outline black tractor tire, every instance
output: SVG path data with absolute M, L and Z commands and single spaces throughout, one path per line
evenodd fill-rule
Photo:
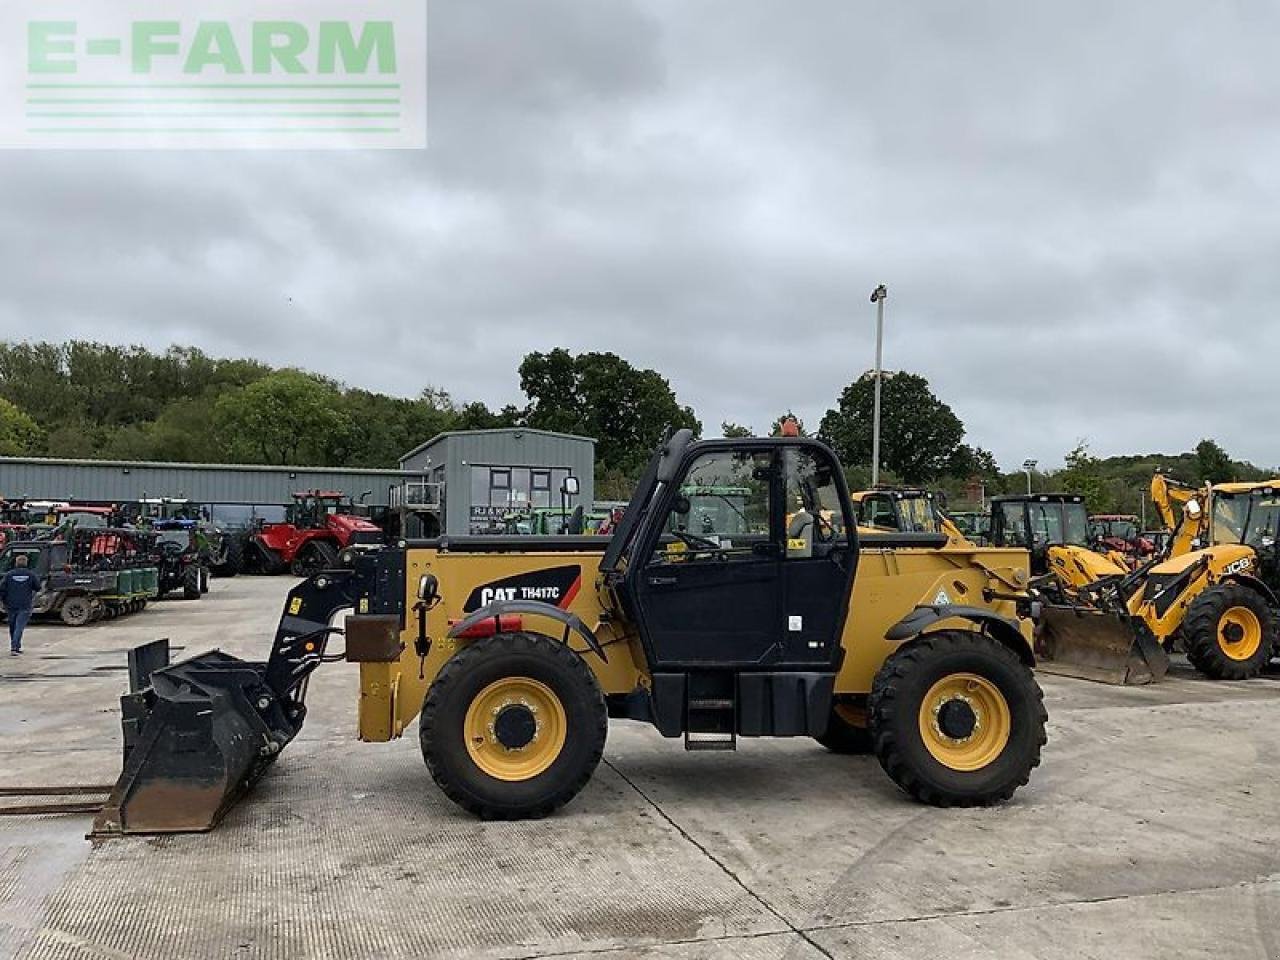
M 907 643 L 886 660 L 874 680 L 869 702 L 869 720 L 875 755 L 890 778 L 918 801 L 941 807 L 973 807 L 1008 800 L 1019 787 L 1027 783 L 1047 739 L 1043 695 L 1030 668 L 1012 650 L 984 634 L 960 629 L 925 634 Z M 929 713 L 931 699 L 937 708 Z
M 1245 584 L 1227 582 L 1204 590 L 1190 603 L 1182 627 L 1184 648 L 1191 664 L 1202 674 L 1215 680 L 1240 680 L 1259 676 L 1274 654 L 1276 643 L 1276 626 L 1266 598 Z M 1248 644 L 1242 649 L 1231 650 L 1233 643 L 1229 638 L 1232 632 L 1244 629 L 1234 622 L 1238 617 L 1257 627 L 1258 635 L 1252 644 L 1244 637 L 1234 643 Z
M 182 584 L 183 598 L 189 600 L 200 599 L 202 594 L 201 587 L 201 568 L 195 564 L 190 564 L 183 569 L 182 578 Z
M 289 565 L 282 560 L 279 554 L 266 545 L 255 536 L 247 541 L 244 549 L 240 572 L 264 575 L 278 575 L 287 572 Z
M 523 632 L 496 635 L 465 646 L 446 662 L 426 694 L 420 721 L 420 740 L 424 759 L 437 785 L 455 804 L 484 819 L 512 820 L 545 817 L 574 798 L 591 777 L 603 754 L 608 724 L 605 700 L 594 675 L 581 657 L 556 640 L 540 634 Z M 503 779 L 485 770 L 475 758 L 466 728 L 473 701 L 478 706 L 505 684 L 527 684 L 532 682 L 555 698 L 562 716 L 563 741 L 557 752 L 540 757 L 546 767 L 534 768 L 528 777 Z M 554 736 L 555 707 L 547 714 L 544 703 L 536 734 Z M 493 723 L 488 724 L 495 743 L 484 747 L 503 757 Z
M 69 626 L 78 627 L 88 625 L 94 618 L 94 606 L 88 596 L 72 596 L 64 599 L 59 611 L 63 623 Z
M 860 755 L 872 753 L 873 743 L 870 729 L 864 718 L 861 724 L 852 722 L 855 709 L 844 704 L 836 703 L 832 708 L 829 718 L 827 728 L 824 733 L 815 737 L 817 742 L 831 751 L 838 754 Z M 860 711 L 865 715 L 865 710 Z
M 228 534 L 226 538 L 226 548 L 222 561 L 211 566 L 211 574 L 216 577 L 227 578 L 236 576 L 241 570 L 244 557 L 244 541 L 241 536 L 234 534 Z
M 311 577 L 325 569 L 332 569 L 339 566 L 339 554 L 335 546 L 323 541 L 317 540 L 304 546 L 295 557 L 290 566 L 291 574 L 298 577 Z

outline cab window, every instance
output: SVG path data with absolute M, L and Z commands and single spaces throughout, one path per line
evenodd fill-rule
M 894 506 L 890 499 L 886 496 L 875 496 L 864 501 L 864 513 L 867 525 L 889 529 L 898 529 L 898 521 Z
M 1020 547 L 1029 546 L 1022 503 L 1012 502 L 1000 504 L 1002 543 L 1007 546 Z
M 14 548 L 5 551 L 0 557 L 0 573 L 5 573 L 14 568 L 16 557 L 22 555 L 28 557 L 28 568 L 34 572 L 38 570 L 40 564 L 41 552 L 39 548 Z
M 788 448 L 784 451 L 787 559 L 798 559 L 826 555 L 833 547 L 849 542 L 846 522 L 832 465 L 812 450 Z
M 693 461 L 679 484 L 663 525 L 664 536 L 653 557 L 655 563 L 747 561 L 769 557 L 769 549 L 760 546 L 772 542 L 771 532 L 773 457 L 771 452 L 729 450 L 704 453 Z

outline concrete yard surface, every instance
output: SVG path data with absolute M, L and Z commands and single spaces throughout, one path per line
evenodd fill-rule
M 1006 806 L 975 810 L 938 810 L 910 802 L 869 757 L 839 757 L 806 740 L 741 741 L 737 753 L 689 753 L 639 723 L 613 722 L 602 766 L 580 797 L 544 821 L 483 824 L 451 805 L 432 783 L 419 753 L 415 726 L 401 742 L 362 745 L 354 736 L 358 671 L 346 663 L 324 666 L 312 680 L 308 725 L 258 787 L 210 834 L 86 842 L 86 816 L 0 816 L 0 956 L 65 960 L 251 958 L 732 958 L 738 960 L 839 957 L 1057 958 L 1274 957 L 1280 954 L 1279 682 L 1211 683 L 1179 662 L 1161 685 L 1124 689 L 1042 675 L 1050 715 L 1049 744 L 1031 783 Z M 290 578 L 218 579 L 204 600 L 159 602 L 133 617 L 80 629 L 38 624 L 28 631 L 26 656 L 0 661 L 0 786 L 110 783 L 120 765 L 119 697 L 126 649 L 165 635 L 186 655 L 216 646 L 234 654 L 265 658 Z

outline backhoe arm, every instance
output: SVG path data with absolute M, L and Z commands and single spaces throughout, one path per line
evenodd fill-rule
M 1152 502 L 1161 520 L 1162 526 L 1172 534 L 1167 556 L 1178 556 L 1190 551 L 1193 540 L 1200 534 L 1203 519 L 1205 502 L 1203 490 L 1177 481 L 1157 472 L 1152 477 L 1150 490 Z

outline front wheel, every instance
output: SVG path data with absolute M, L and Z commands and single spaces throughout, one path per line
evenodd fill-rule
M 1009 799 L 1039 763 L 1047 719 L 1042 693 L 1031 671 L 1013 651 L 984 634 L 956 630 L 926 634 L 904 645 L 885 662 L 874 680 L 869 706 L 873 748 L 882 767 L 898 785 L 919 801 L 938 806 L 979 806 Z
M 1260 675 L 1272 655 L 1276 640 L 1275 625 L 1266 599 L 1250 587 L 1237 583 L 1227 583 L 1204 590 L 1191 604 L 1182 625 L 1184 647 L 1190 662 L 1199 672 L 1213 679 L 1228 680 L 1246 679 Z
M 532 633 L 499 634 L 464 647 L 445 664 L 427 692 L 419 724 L 422 753 L 433 778 L 447 796 L 464 809 L 485 819 L 525 819 L 545 816 L 572 800 L 590 778 L 602 755 L 607 732 L 607 712 L 599 684 L 580 656 L 550 637 Z
M 86 625 L 93 620 L 94 612 L 94 606 L 87 596 L 73 596 L 65 599 L 59 611 L 62 621 L 69 626 L 78 627 Z
M 182 580 L 183 598 L 189 600 L 200 599 L 202 592 L 200 588 L 200 566 L 192 564 L 185 567 L 182 573 Z

